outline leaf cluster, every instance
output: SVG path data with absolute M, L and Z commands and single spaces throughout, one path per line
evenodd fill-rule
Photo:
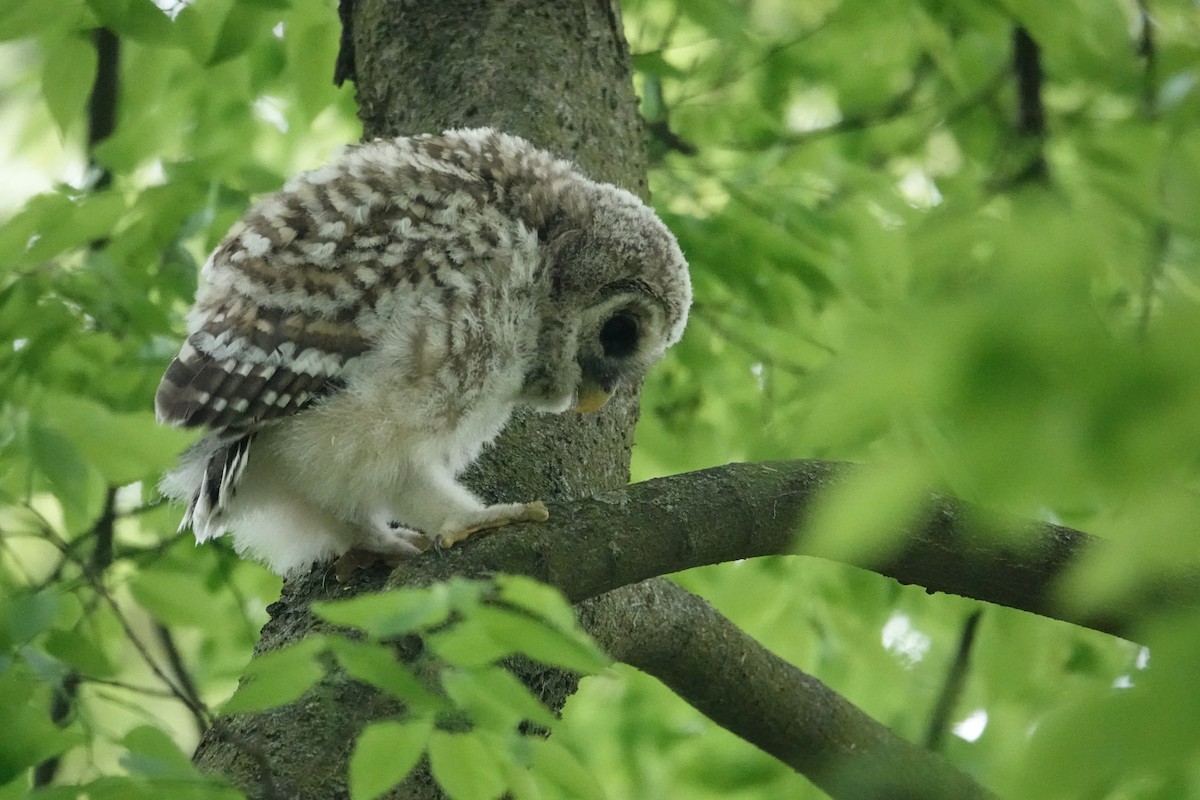
M 69 0 L 52 4 L 16 0 L 0 5 L 0 126 L 11 133 L 0 154 L 0 381 L 0 664 L 5 726 L 0 764 L 0 796 L 229 797 L 236 793 L 193 771 L 184 755 L 210 720 L 210 704 L 229 694 L 279 582 L 221 547 L 197 551 L 175 531 L 179 513 L 160 502 L 153 485 L 192 437 L 154 424 L 153 390 L 176 347 L 202 260 L 252 199 L 357 135 L 351 96 L 329 82 L 339 30 L 336 18 L 320 0 L 155 4 L 149 0 Z
M 691 262 L 697 298 L 686 338 L 647 383 L 634 460 L 635 479 L 733 461 L 818 457 L 860 461 L 872 466 L 830 497 L 809 524 L 805 541 L 834 557 L 889 550 L 932 487 L 992 509 L 1081 527 L 1113 542 L 1111 553 L 1072 574 L 1060 589 L 1063 602 L 1094 608 L 1130 605 L 1155 576 L 1196 566 L 1200 384 L 1197 380 L 1200 157 L 1193 133 L 1200 109 L 1195 80 L 1197 17 L 1182 2 L 721 2 L 669 3 L 643 0 L 623 4 L 656 162 L 650 189 Z M 1188 669 L 1156 659 L 1157 648 L 1193 639 L 1196 619 L 1165 622 L 1149 651 L 989 607 L 974 644 L 945 749 L 985 784 L 1018 797 L 1200 797 L 1200 742 L 1189 725 L 1153 727 L 1168 712 L 1153 698 L 1187 692 Z M 759 639 L 915 741 L 925 738 L 970 607 L 828 564 L 779 559 L 699 569 L 680 578 Z M 767 758 L 735 749 L 659 686 L 630 682 L 594 690 L 630 714 L 609 724 L 607 714 L 579 702 L 580 728 L 608 731 L 594 757 L 626 796 L 657 796 L 686 785 L 690 796 L 820 796 Z M 1043 130 L 1024 130 L 1013 37 L 1022 29 L 1038 44 Z M 708 788 L 715 771 L 735 784 Z
M 604 670 L 610 662 L 577 627 L 572 608 L 558 592 L 525 577 L 500 576 L 489 582 L 458 579 L 424 588 L 404 588 L 313 604 L 315 615 L 338 627 L 256 657 L 248 666 L 240 686 L 224 707 L 223 713 L 257 711 L 299 701 L 336 664 L 347 676 L 372 686 L 401 703 L 403 711 L 386 720 L 370 723 L 359 733 L 349 764 L 349 791 L 353 800 L 374 800 L 404 780 L 424 758 L 431 774 L 448 796 L 457 800 L 488 800 L 505 794 L 518 798 L 596 798 L 604 795 L 562 737 L 544 738 L 558 727 L 557 716 L 502 664 L 515 654 L 586 675 Z

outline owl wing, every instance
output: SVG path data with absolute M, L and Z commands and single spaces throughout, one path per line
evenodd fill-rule
M 159 421 L 179 427 L 205 426 L 216 431 L 253 432 L 267 422 L 296 412 L 316 397 L 338 387 L 340 374 L 348 362 L 370 348 L 354 318 L 352 306 L 322 314 L 312 309 L 298 310 L 270 304 L 270 287 L 256 286 L 253 294 L 265 299 L 261 304 L 247 294 L 230 288 L 217 300 L 197 305 L 193 322 L 198 324 L 166 371 L 156 392 L 156 411 Z M 222 258 L 228 258 L 228 249 L 214 255 L 213 273 L 234 271 Z

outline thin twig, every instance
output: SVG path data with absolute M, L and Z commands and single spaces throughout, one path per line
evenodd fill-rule
M 168 663 L 182 690 L 189 698 L 188 706 L 197 727 L 198 734 L 202 735 L 208 726 L 208 719 L 206 715 L 197 711 L 205 707 L 199 696 L 195 683 L 180 654 L 172 633 L 166 626 L 156 619 L 153 625 L 157 636 L 167 656 Z
M 203 704 L 195 705 L 192 698 L 183 690 L 174 683 L 153 657 L 146 646 L 134 631 L 124 612 L 105 586 L 102 579 L 93 573 L 89 564 L 71 553 L 69 543 L 63 540 L 44 517 L 29 505 L 24 506 L 42 522 L 44 537 L 53 544 L 79 568 L 90 589 L 109 606 L 125 635 L 148 668 L 171 692 L 174 697 L 195 715 L 199 714 L 207 720 L 211 720 L 211 714 Z
M 1153 312 L 1156 292 L 1165 267 L 1165 260 L 1171 237 L 1170 229 L 1160 215 L 1152 221 L 1152 242 L 1148 261 L 1144 270 L 1139 300 L 1137 327 L 1138 333 L 1143 336 L 1147 335 Z M 1146 0 L 1139 0 L 1138 5 L 1141 28 L 1137 53 L 1143 60 L 1142 91 L 1142 115 L 1152 123 L 1157 115 L 1158 78 L 1157 73 L 1157 49 L 1153 33 L 1154 24 Z M 1161 176 L 1158 181 L 1158 196 L 1163 196 Z
M 1042 96 L 1044 79 L 1039 47 L 1026 28 L 1018 25 L 1013 32 L 1013 45 L 1012 66 L 1016 83 L 1018 103 L 1016 129 L 1019 136 L 1034 142 L 1037 149 L 1034 156 L 1022 171 L 1018 179 L 1044 179 L 1048 173 L 1042 145 L 1046 135 L 1046 119 Z
M 970 658 L 983 609 L 977 608 L 968 615 L 964 622 L 955 656 L 947 672 L 946 678 L 931 716 L 925 740 L 926 747 L 933 751 L 940 751 L 949 728 L 953 713 L 961 696 L 968 671 Z
M 93 30 L 93 40 L 97 54 L 97 71 L 89 98 L 87 148 L 90 168 L 96 172 L 90 188 L 94 190 L 102 190 L 111 185 L 113 175 L 110 170 L 100 166 L 94 155 L 95 147 L 109 137 L 116 128 L 119 75 L 120 40 L 113 31 L 104 26 Z

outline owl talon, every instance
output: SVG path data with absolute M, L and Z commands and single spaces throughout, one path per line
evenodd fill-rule
M 468 527 L 441 533 L 438 537 L 439 547 L 448 548 L 480 531 L 503 527 L 510 524 L 525 522 L 544 522 L 549 519 L 549 513 L 543 501 L 533 501 L 528 503 L 491 507 L 485 512 L 496 515 Z

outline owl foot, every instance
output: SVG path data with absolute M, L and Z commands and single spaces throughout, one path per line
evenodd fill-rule
M 543 522 L 549 519 L 549 513 L 545 505 L 540 500 L 526 503 L 490 505 L 476 518 L 463 525 L 461 520 L 448 523 L 438 537 L 438 543 L 441 547 L 448 548 L 479 531 L 502 527 L 510 524 L 524 522 Z
M 431 538 L 420 532 L 391 521 L 392 514 L 385 509 L 373 515 L 359 531 L 359 539 L 353 547 L 341 555 L 334 565 L 335 575 L 339 582 L 344 582 L 358 570 L 368 568 L 378 563 L 383 563 L 394 568 L 405 560 L 428 550 L 434 544 Z

